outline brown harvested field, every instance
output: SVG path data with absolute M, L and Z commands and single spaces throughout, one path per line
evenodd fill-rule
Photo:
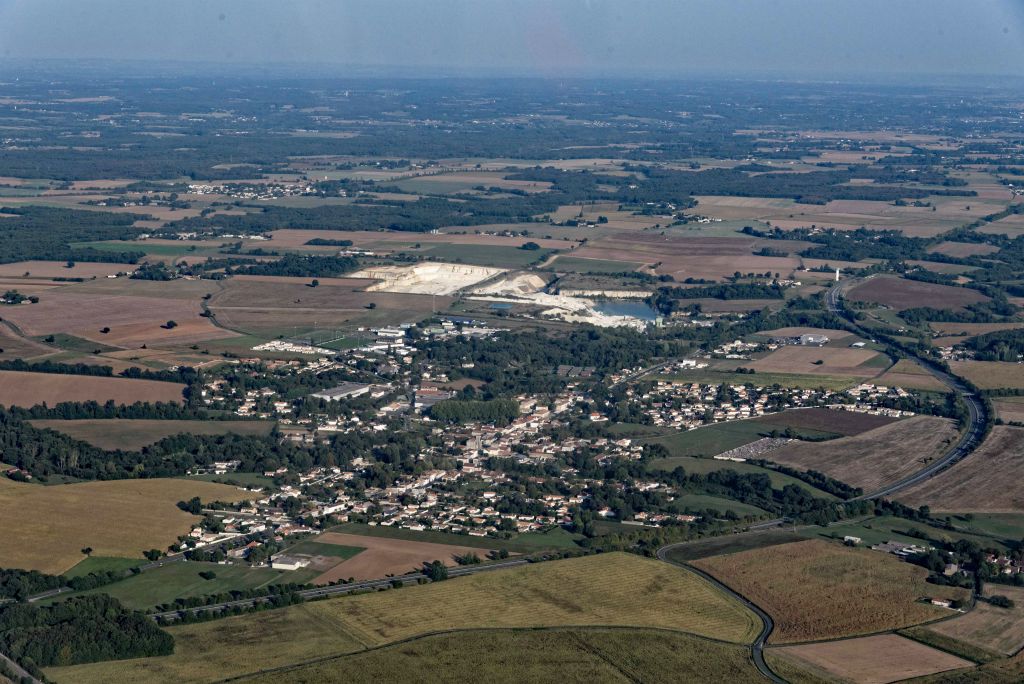
M 486 549 L 341 533 L 327 532 L 314 538 L 319 543 L 365 548 L 366 550 L 351 558 L 340 563 L 314 580 L 314 584 L 325 584 L 341 579 L 354 578 L 358 580 L 378 579 L 390 574 L 400 575 L 421 567 L 424 562 L 439 560 L 451 567 L 457 565 L 454 556 L 472 553 L 481 557 L 487 554 Z
M 839 638 L 915 625 L 948 615 L 949 611 L 920 601 L 923 596 L 966 598 L 968 593 L 963 589 L 926 583 L 927 570 L 901 561 L 891 555 L 820 540 L 810 540 L 696 560 L 692 564 L 711 574 L 770 614 L 776 623 L 770 640 L 774 644 Z
M 844 347 L 815 347 L 796 345 L 787 345 L 773 351 L 763 358 L 740 364 L 764 373 L 789 373 L 819 375 L 861 377 L 871 377 L 877 375 L 884 366 L 877 365 L 880 355 L 873 350 Z M 815 364 L 816 360 L 824 363 Z
M 846 436 L 857 435 L 893 423 L 896 419 L 889 417 L 851 411 L 835 410 L 824 408 L 789 409 L 788 410 L 756 419 L 776 425 L 835 433 Z
M 876 384 L 889 387 L 897 387 L 944 393 L 948 391 L 947 387 L 933 375 L 913 361 L 906 359 L 900 359 L 884 373 L 876 377 L 873 381 Z
M 1024 588 L 1004 585 L 986 584 L 984 596 L 1003 595 L 1011 599 L 1016 604 L 1011 608 L 996 607 L 984 601 L 978 601 L 973 609 L 961 617 L 938 623 L 928 628 L 932 631 L 992 652 L 1010 656 L 1024 648 Z
M 83 559 L 82 548 L 91 546 L 95 555 L 140 558 L 143 551 L 153 548 L 164 549 L 180 535 L 186 533 L 199 518 L 178 509 L 176 502 L 198 496 L 204 501 L 245 499 L 251 495 L 235 487 L 208 482 L 172 479 L 141 479 L 91 482 L 48 486 L 18 483 L 4 477 L 0 481 L 0 517 L 4 522 L 0 552 L 0 567 L 32 569 L 55 574 L 68 570 Z
M 23 359 L 56 353 L 55 349 L 16 334 L 7 324 L 0 322 L 0 360 L 9 360 L 17 358 Z
M 307 246 L 306 243 L 314 239 L 341 240 L 351 240 L 355 248 L 394 243 L 393 249 L 402 249 L 415 244 L 457 244 L 520 247 L 525 241 L 532 241 L 547 249 L 568 249 L 575 241 L 542 238 L 531 235 L 529 238 L 476 234 L 472 228 L 466 235 L 455 232 L 440 234 L 425 234 L 402 231 L 346 231 L 285 229 L 270 232 L 271 241 L 252 241 L 252 247 L 262 246 L 267 247 L 296 249 L 304 247 L 319 250 L 327 249 L 337 251 L 340 247 Z M 537 232 L 538 228 L 534 226 L 530 232 Z
M 1024 364 L 1008 362 L 970 361 L 953 361 L 949 364 L 954 373 L 965 377 L 981 389 L 1018 388 L 1024 388 Z
M 201 310 L 199 299 L 192 300 L 155 296 L 139 296 L 76 292 L 73 288 L 64 288 L 42 296 L 39 303 L 15 308 L 5 316 L 28 336 L 39 336 L 57 333 L 66 333 L 107 345 L 133 347 L 189 343 L 235 336 L 232 332 L 217 328 L 207 319 L 199 316 Z M 169 329 L 161 326 L 172 320 L 178 325 Z M 109 333 L 102 333 L 101 328 L 109 328 Z
M 785 327 L 783 328 L 760 332 L 759 335 L 769 337 L 796 337 L 805 334 L 823 334 L 830 338 L 830 340 L 841 340 L 853 336 L 853 334 L 845 330 L 816 328 L 808 327 Z
M 933 322 L 929 324 L 930 328 L 941 335 L 932 339 L 930 343 L 937 347 L 950 346 L 962 343 L 974 337 L 993 332 L 1024 328 L 1024 323 L 1017 322 L 999 323 L 972 323 Z
M 987 301 L 989 298 L 974 290 L 958 287 L 909 280 L 902 278 L 886 276 L 880 276 L 868 280 L 856 286 L 849 291 L 849 298 L 855 301 L 866 301 L 885 305 L 897 310 L 921 307 L 929 307 L 962 311 L 967 305 Z
M 995 398 L 992 400 L 998 415 L 1004 422 L 1020 422 L 1024 423 L 1024 397 L 1005 397 L 1001 398 Z
M 61 402 L 112 401 L 119 404 L 129 404 L 137 402 L 181 402 L 184 384 L 151 380 L 13 371 L 0 371 L 0 405 L 29 407 L 45 403 L 52 407 Z
M 908 488 L 897 496 L 900 501 L 912 506 L 928 505 L 935 511 L 965 511 L 999 513 L 1024 513 L 1024 488 L 1017 486 L 1024 474 L 1024 428 L 996 426 L 978 449 L 969 456 L 948 469 L 925 481 Z
M 883 684 L 963 668 L 972 668 L 976 665 L 972 662 L 895 634 L 886 634 L 860 638 L 771 649 L 772 653 L 785 659 L 792 659 L 799 665 L 809 667 L 811 673 L 822 676 L 824 682 L 837 678 L 841 681 L 862 684 Z
M 270 421 L 219 421 L 185 420 L 117 419 L 79 419 L 75 420 L 32 420 L 32 425 L 38 428 L 52 429 L 106 450 L 137 450 L 169 436 L 181 434 L 206 435 L 236 434 L 241 435 L 268 435 L 275 424 Z
M 928 462 L 940 455 L 956 441 L 958 433 L 952 420 L 927 416 L 915 416 L 875 428 L 857 435 L 833 440 L 823 444 L 794 442 L 763 455 L 765 459 L 789 466 L 806 470 L 816 470 L 848 484 L 862 488 L 868 493 L 922 469 Z M 827 425 L 819 429 L 831 430 Z
M 936 253 L 956 257 L 965 257 L 977 255 L 984 255 L 991 254 L 1000 250 L 997 246 L 984 243 L 967 243 L 959 242 L 945 241 L 936 245 L 928 250 L 929 253 Z
M 315 328 L 352 328 L 360 326 L 386 325 L 418 321 L 435 310 L 443 311 L 454 301 L 452 297 L 382 292 L 365 292 L 364 288 L 375 281 L 363 279 L 320 279 L 320 287 L 308 287 L 309 279 L 266 277 L 235 277 L 226 282 L 223 289 L 209 301 L 210 309 L 215 313 L 218 323 L 233 329 L 266 334 L 292 333 L 294 329 L 309 330 Z M 371 303 L 376 305 L 374 309 L 367 308 Z
M 4 264 L 0 264 L 0 277 L 23 277 L 27 271 L 32 278 L 52 278 L 56 277 L 81 278 L 103 277 L 130 270 L 134 270 L 134 266 L 126 264 L 91 262 L 76 262 L 73 268 L 67 268 L 66 262 L 48 261 L 24 261 Z

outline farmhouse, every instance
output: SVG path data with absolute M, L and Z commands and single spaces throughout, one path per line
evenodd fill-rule
M 285 570 L 297 570 L 309 565 L 310 561 L 307 557 L 285 555 L 283 554 L 278 554 L 271 559 L 271 566 L 276 569 Z

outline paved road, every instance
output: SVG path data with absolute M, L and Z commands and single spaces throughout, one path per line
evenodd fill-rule
M 427 577 L 421 573 L 412 573 L 401 576 L 314 588 L 295 592 L 306 600 L 322 598 L 335 595 L 342 595 L 361 590 L 372 589 L 390 585 L 393 580 L 400 580 L 405 583 L 414 582 Z M 210 605 L 193 607 L 153 614 L 152 618 L 163 618 L 169 620 L 177 620 L 181 613 L 193 613 L 214 612 L 235 607 L 250 607 L 260 603 L 268 603 L 271 597 L 255 597 Z M 525 559 L 508 559 L 500 562 L 450 568 L 449 573 L 450 578 L 524 565 L 531 562 Z
M 14 661 L 0 652 L 0 660 L 13 672 L 16 677 L 30 681 L 34 684 L 43 684 Z
M 987 407 L 960 379 L 925 360 L 914 356 L 906 357 L 928 372 L 962 398 L 968 406 L 970 422 L 960 439 L 944 454 L 919 471 L 883 488 L 856 498 L 855 500 L 875 499 L 889 496 L 933 476 L 971 454 L 981 444 L 988 421 Z M 826 294 L 826 303 L 829 311 L 841 316 L 845 314 L 842 299 L 846 290 L 859 280 L 848 279 L 835 284 Z M 851 322 L 851 326 L 870 339 L 871 333 Z
M 736 592 L 709 574 L 691 565 L 674 561 L 668 557 L 668 553 L 675 547 L 685 545 L 685 543 L 667 545 L 658 550 L 657 557 L 663 561 L 681 567 L 700 576 L 717 587 L 723 592 L 739 601 L 759 617 L 762 623 L 761 631 L 751 645 L 751 657 L 756 667 L 762 675 L 777 684 L 786 684 L 786 681 L 773 672 L 764 659 L 763 651 L 764 645 L 774 628 L 774 623 L 769 614 L 745 597 Z
M 631 382 L 651 373 L 653 373 L 669 365 L 674 362 L 674 359 L 670 359 L 662 362 L 628 374 L 610 385 L 612 387 L 620 385 L 624 383 Z

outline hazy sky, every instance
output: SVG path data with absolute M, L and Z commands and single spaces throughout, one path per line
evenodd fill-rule
M 1000 74 L 1024 75 L 1024 0 L 173 0 L 0 0 L 0 58 L 30 59 L 49 58 L 199 61 L 251 64 L 311 62 L 325 64 L 416 68 L 435 71 L 487 70 L 544 75 L 710 75 L 726 73 L 787 74 L 840 78 L 858 74 L 913 75 Z

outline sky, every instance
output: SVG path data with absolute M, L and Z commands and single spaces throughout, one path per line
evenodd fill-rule
M 0 60 L 124 60 L 152 62 L 204 62 L 240 65 L 331 65 L 433 74 L 498 74 L 544 76 L 647 76 L 786 75 L 840 79 L 864 74 L 911 80 L 924 76 L 1003 75 L 1024 76 L 1024 0 L 0 0 Z

